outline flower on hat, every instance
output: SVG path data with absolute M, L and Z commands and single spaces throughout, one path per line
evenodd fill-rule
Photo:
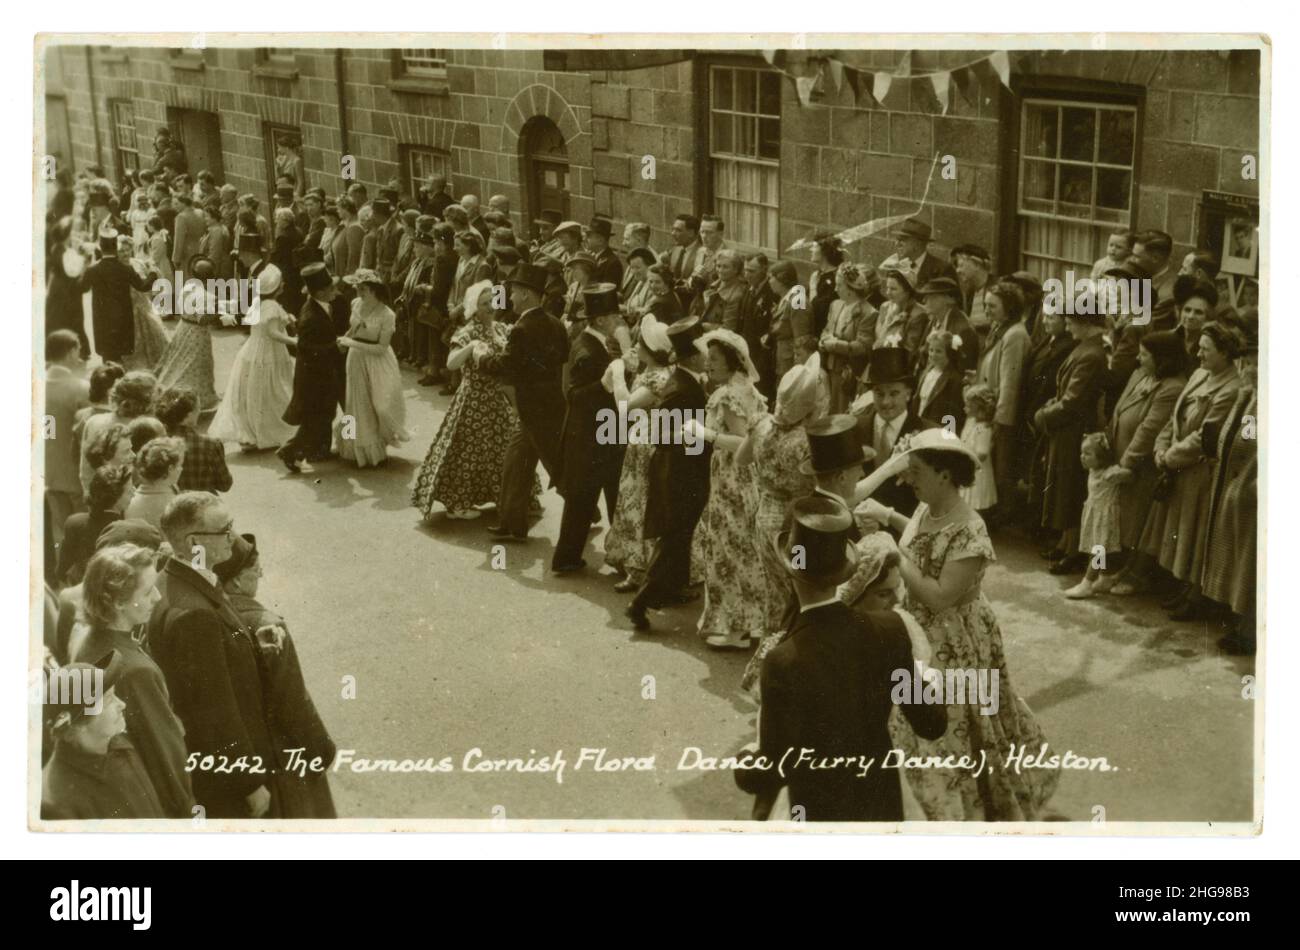
M 957 350 L 961 348 L 963 344 L 962 339 L 959 334 L 952 334 L 952 349 Z

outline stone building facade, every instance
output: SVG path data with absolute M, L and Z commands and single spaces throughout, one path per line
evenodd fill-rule
M 1167 230 L 1181 249 L 1215 242 L 1220 219 L 1209 213 L 1235 195 L 1247 214 L 1258 205 L 1258 182 L 1242 157 L 1260 158 L 1260 49 L 1222 51 L 1020 51 L 1011 53 L 1011 89 L 986 78 L 969 97 L 954 86 L 946 114 L 925 76 L 895 80 L 881 103 L 823 82 L 810 104 L 802 104 L 794 81 L 754 54 L 703 53 L 662 65 L 580 71 L 563 69 L 544 51 L 208 48 L 203 50 L 133 49 L 57 45 L 48 48 L 45 67 L 48 150 L 78 167 L 97 161 L 114 177 L 140 157 L 149 164 L 154 132 L 165 124 L 182 133 L 194 168 L 207 164 L 242 191 L 269 194 L 276 136 L 300 135 L 309 184 L 340 191 L 343 155 L 355 158 L 355 176 L 372 189 L 394 177 L 411 193 L 415 179 L 444 170 L 455 194 L 508 195 L 520 231 L 543 206 L 583 222 L 595 213 L 650 223 L 655 247 L 666 247 L 673 218 L 681 212 L 720 212 L 733 242 L 776 255 L 802 237 L 913 211 L 932 223 L 940 247 L 973 241 L 990 248 L 1001 271 L 1028 267 L 1044 274 L 1099 257 L 1109 231 L 1121 226 Z M 856 51 L 854 61 L 868 68 L 897 69 L 902 52 Z M 877 261 L 892 249 L 883 234 L 855 244 L 853 257 Z M 961 66 L 979 53 L 930 53 L 931 68 Z

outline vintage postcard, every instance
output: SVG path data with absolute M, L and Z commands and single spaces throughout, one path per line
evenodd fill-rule
M 37 831 L 684 830 L 945 834 L 1258 834 L 1263 822 L 1264 465 L 1267 449 L 1260 357 L 1267 334 L 1270 41 L 1258 35 L 968 35 L 49 34 L 35 38 L 34 403 L 29 826 Z

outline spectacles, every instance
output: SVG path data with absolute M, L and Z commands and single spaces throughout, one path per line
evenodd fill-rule
M 234 533 L 233 528 L 234 524 L 233 519 L 217 531 L 197 531 L 191 532 L 191 535 L 198 536 L 224 536 L 228 538 L 232 538 Z

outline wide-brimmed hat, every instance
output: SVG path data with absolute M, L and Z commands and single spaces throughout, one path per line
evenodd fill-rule
M 773 414 L 779 424 L 789 426 L 804 421 L 817 410 L 821 384 L 820 353 L 814 353 L 807 361 L 795 365 L 782 376 L 777 390 Z
M 646 313 L 641 319 L 639 326 L 640 341 L 652 352 L 665 362 L 672 356 L 672 345 L 668 332 L 667 325 L 659 320 L 651 313 Z
M 871 350 L 868 356 L 868 364 L 866 376 L 867 386 L 902 382 L 912 382 L 911 357 L 908 351 L 902 347 L 879 347 Z
M 580 316 L 589 319 L 619 313 L 618 288 L 613 283 L 598 283 L 587 286 L 582 290 L 583 306 Z
M 531 289 L 540 294 L 545 292 L 547 281 L 547 271 L 543 267 L 528 261 L 521 261 L 514 271 L 506 280 L 506 284 L 520 284 Z
M 830 475 L 849 468 L 861 469 L 864 463 L 873 459 L 875 455 L 874 449 L 868 449 L 863 446 L 858 435 L 856 418 L 848 414 L 836 414 L 810 423 L 805 427 L 811 458 L 800 463 L 800 471 L 807 475 Z
M 791 576 L 819 585 L 837 585 L 849 579 L 853 574 L 858 558 L 849 537 L 853 524 L 851 512 L 842 502 L 823 495 L 812 495 L 797 499 L 790 506 L 791 528 L 775 533 L 771 541 L 782 565 Z
M 698 317 L 687 317 L 676 321 L 669 325 L 666 331 L 670 341 L 673 352 L 679 360 L 691 357 L 703 353 L 702 348 L 697 344 L 703 334 Z
M 899 555 L 899 548 L 893 537 L 887 531 L 875 531 L 863 537 L 853 545 L 858 558 L 853 574 L 838 587 L 837 596 L 841 603 L 851 607 L 859 601 L 867 589 L 881 578 L 886 560 Z
M 891 233 L 893 237 L 911 237 L 926 242 L 931 241 L 932 231 L 931 226 L 917 218 L 913 217 L 907 219 Z
M 257 273 L 257 291 L 260 296 L 269 296 L 277 292 L 282 287 L 283 275 L 279 268 L 273 264 L 268 264 Z
M 900 437 L 893 450 L 893 456 L 905 455 L 923 449 L 953 452 L 964 455 L 969 458 L 978 466 L 980 462 L 974 450 L 946 428 L 934 427 L 919 430 Z
M 700 340 L 700 344 L 705 347 L 712 343 L 716 343 L 732 350 L 740 359 L 750 382 L 757 382 L 761 377 L 750 356 L 747 340 L 734 331 L 723 328 L 717 328 L 703 334 Z
M 354 286 L 366 285 L 379 286 L 386 286 L 386 283 L 380 275 L 372 269 L 366 268 L 360 268 L 350 275 L 343 278 L 344 282 Z
M 304 288 L 310 293 L 327 289 L 333 285 L 334 280 L 324 262 L 320 261 L 308 264 L 299 270 L 302 279 Z
M 931 279 L 919 289 L 918 295 L 923 297 L 931 295 L 943 295 L 950 296 L 955 300 L 961 298 L 961 291 L 956 281 L 948 277 L 940 276 Z
M 562 216 L 560 212 L 552 210 L 542 210 L 538 218 L 534 219 L 534 223 L 544 223 L 551 226 L 553 230 L 562 222 Z

